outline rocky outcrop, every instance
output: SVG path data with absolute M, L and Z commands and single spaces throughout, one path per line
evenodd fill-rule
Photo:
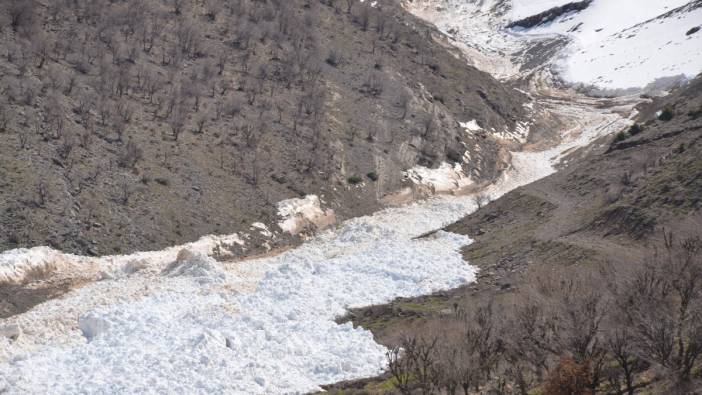
M 510 28 L 524 28 L 526 29 L 549 23 L 568 13 L 582 11 L 589 7 L 593 0 L 585 0 L 581 1 L 569 3 L 564 5 L 552 8 L 540 13 L 523 19 L 512 22 L 506 27 Z

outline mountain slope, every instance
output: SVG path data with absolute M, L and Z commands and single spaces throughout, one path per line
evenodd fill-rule
M 475 242 L 463 249 L 463 258 L 480 269 L 476 283 L 452 290 L 416 298 L 399 299 L 390 304 L 354 310 L 348 318 L 356 324 L 371 330 L 378 341 L 389 346 L 396 346 L 411 335 L 439 336 L 438 351 L 445 342 L 460 341 L 445 337 L 457 322 L 451 318 L 456 310 L 471 318 L 478 306 L 493 305 L 494 338 L 511 344 L 518 339 L 514 318 L 518 314 L 514 306 L 531 297 L 533 290 L 560 281 L 579 283 L 584 278 L 593 278 L 595 282 L 568 302 L 574 305 L 585 301 L 589 291 L 605 296 L 612 282 L 627 281 L 628 273 L 651 261 L 654 247 L 663 247 L 664 230 L 679 240 L 698 237 L 702 219 L 702 95 L 702 79 L 698 78 L 670 95 L 640 107 L 639 127 L 622 132 L 614 138 L 605 138 L 592 145 L 593 152 L 573 162 L 553 175 L 512 191 L 445 229 L 471 237 Z M 649 372 L 647 363 L 636 369 L 637 383 L 653 393 L 678 393 L 700 387 L 693 377 L 690 387 L 675 388 L 676 381 L 654 362 L 648 362 L 657 368 Z M 494 379 L 514 380 L 515 364 L 530 364 L 530 357 L 513 358 L 507 350 L 494 374 Z M 388 382 L 388 375 L 376 379 L 344 384 L 329 389 L 362 389 L 372 392 Z M 567 347 L 557 342 L 561 333 L 543 339 L 546 349 L 553 347 L 568 356 Z M 500 380 L 479 380 L 482 393 L 488 393 Z M 616 277 L 598 277 L 603 267 L 611 267 Z M 607 321 L 596 333 L 603 336 L 613 323 Z M 604 380 L 595 393 L 612 390 Z M 607 299 L 609 309 L 616 307 L 616 301 Z M 544 382 L 530 381 L 530 388 L 535 388 Z M 606 370 L 607 374 L 621 373 Z
M 436 169 L 442 162 L 459 161 L 463 175 L 477 183 L 495 178 L 501 169 L 498 139 L 466 134 L 458 123 L 474 121 L 500 132 L 516 129 L 516 120 L 525 114 L 523 94 L 502 86 L 487 74 L 468 68 L 448 50 L 436 46 L 426 34 L 428 28 L 391 2 L 381 8 L 354 1 L 349 8 L 306 1 L 171 1 L 81 1 L 63 5 L 21 0 L 3 0 L 0 45 L 2 49 L 0 168 L 0 249 L 48 245 L 70 252 L 101 254 L 160 248 L 189 241 L 210 233 L 233 233 L 261 239 L 252 223 L 263 222 L 280 235 L 278 202 L 315 194 L 324 211 L 343 218 L 378 210 L 384 197 L 406 187 L 403 171 L 418 165 Z M 460 163 L 467 150 L 473 159 L 471 164 Z
M 407 8 L 421 17 L 434 23 L 469 53 L 473 64 L 505 80 L 538 79 L 543 71 L 551 72 L 566 83 L 604 94 L 623 94 L 632 91 L 666 89 L 679 80 L 696 76 L 702 68 L 701 37 L 695 30 L 700 26 L 700 0 L 678 0 L 662 2 L 653 0 L 637 1 L 632 0 L 614 1 L 601 0 L 583 1 L 554 0 L 534 2 L 517 0 L 491 0 L 478 2 L 422 0 L 405 3 Z

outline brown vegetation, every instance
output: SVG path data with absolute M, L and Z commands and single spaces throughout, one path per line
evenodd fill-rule
M 651 254 L 645 262 L 632 262 L 633 271 L 629 274 L 608 267 L 597 273 L 589 269 L 574 270 L 545 268 L 532 272 L 526 283 L 532 286 L 513 295 L 505 302 L 480 305 L 467 311 L 459 310 L 446 315 L 441 321 L 428 324 L 404 339 L 388 353 L 389 370 L 400 393 L 455 393 L 461 388 L 465 394 L 488 392 L 525 394 L 539 386 L 543 394 L 564 395 L 604 393 L 629 394 L 661 379 L 677 389 L 691 382 L 694 368 L 700 367 L 702 348 L 702 240 L 693 237 L 675 242 L 672 234 L 667 233 L 665 247 Z
M 608 138 L 585 149 L 565 168 L 551 176 L 511 192 L 492 202 L 475 202 L 483 207 L 444 230 L 468 235 L 475 241 L 462 250 L 465 260 L 478 268 L 477 281 L 458 288 L 414 298 L 400 298 L 388 304 L 353 310 L 344 318 L 373 332 L 376 341 L 399 350 L 412 338 L 437 339 L 436 350 L 452 350 L 434 354 L 441 371 L 477 370 L 486 365 L 492 372 L 490 377 L 478 376 L 478 387 L 469 388 L 469 393 L 528 393 L 675 394 L 694 393 L 702 387 L 700 373 L 700 269 L 702 257 L 699 238 L 675 239 L 670 235 L 698 235 L 702 220 L 702 150 L 699 117 L 695 116 L 702 100 L 702 78 L 640 109 L 641 130 L 620 143 Z M 381 393 L 396 382 L 388 375 L 329 387 L 330 392 L 340 389 L 347 393 Z M 497 369 L 491 362 L 454 363 L 462 354 L 479 355 L 478 349 L 496 344 Z M 466 346 L 465 340 L 486 326 L 495 341 L 483 341 L 480 347 Z M 454 379 L 443 378 L 441 392 L 462 391 Z M 671 121 L 659 120 L 656 113 L 667 106 L 675 114 Z M 490 320 L 476 319 L 487 312 Z M 479 322 L 494 322 L 490 327 Z

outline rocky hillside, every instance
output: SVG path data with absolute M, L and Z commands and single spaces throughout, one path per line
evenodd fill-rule
M 476 241 L 462 250 L 465 260 L 480 268 L 477 282 L 454 290 L 418 298 L 399 299 L 390 304 L 355 310 L 348 319 L 372 331 L 378 341 L 388 346 L 415 347 L 418 353 L 430 347 L 431 364 L 451 363 L 445 348 L 460 350 L 472 340 L 482 344 L 460 355 L 459 369 L 446 376 L 431 376 L 451 386 L 451 374 L 477 374 L 468 380 L 474 393 L 488 393 L 497 388 L 508 388 L 507 393 L 525 393 L 530 390 L 551 394 L 574 393 L 643 393 L 694 393 L 700 382 L 699 321 L 674 318 L 682 310 L 685 317 L 698 317 L 702 266 L 699 256 L 702 194 L 702 78 L 698 78 L 685 87 L 639 108 L 638 124 L 589 147 L 592 151 L 552 176 L 512 191 L 445 230 L 468 235 Z M 330 389 L 376 393 L 396 384 L 391 371 L 386 376 L 368 381 L 346 383 Z M 663 284 L 677 290 L 681 284 L 695 284 L 684 299 L 655 296 L 657 286 Z M 687 355 L 690 370 L 672 356 L 657 355 L 653 348 L 668 345 L 664 339 L 681 340 L 670 348 Z M 679 307 L 689 295 L 693 308 Z M 413 382 L 406 385 L 417 390 L 427 383 Z M 660 338 L 645 337 L 656 329 Z M 636 281 L 650 279 L 649 288 Z M 395 368 L 408 367 L 395 361 Z
M 356 1 L 330 1 L 108 0 L 54 1 L 1 0 L 0 19 L 0 250 L 47 244 L 71 253 L 105 254 L 156 248 L 192 240 L 209 233 L 249 232 L 252 222 L 278 223 L 278 201 L 314 194 L 341 219 L 376 210 L 383 198 L 403 188 L 403 171 L 418 165 L 434 169 L 443 163 L 460 162 L 467 176 L 476 182 L 494 179 L 502 167 L 499 158 L 500 142 L 489 133 L 467 134 L 458 123 L 475 120 L 484 130 L 511 131 L 524 113 L 524 95 L 502 86 L 487 74 L 465 67 L 464 59 L 433 41 L 430 29 L 393 2 L 383 2 L 382 7 Z M 463 164 L 466 151 L 472 160 Z

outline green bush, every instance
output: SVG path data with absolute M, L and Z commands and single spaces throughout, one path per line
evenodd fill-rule
M 374 182 L 378 180 L 379 177 L 375 171 L 370 171 L 372 172 L 367 173 L 367 177 L 372 181 Z
M 671 108 L 667 107 L 666 106 L 661 112 L 658 117 L 659 120 L 666 122 L 672 120 L 674 116 L 673 110 Z
M 347 182 L 352 185 L 355 185 L 361 183 L 362 181 L 361 177 L 354 175 L 347 178 Z
M 630 127 L 628 133 L 630 134 L 628 135 L 634 136 L 642 132 L 643 131 L 643 127 L 640 124 L 636 123 Z
M 626 140 L 629 136 L 629 134 L 627 132 L 621 131 L 620 132 L 616 134 L 614 141 L 615 143 L 620 142 Z

